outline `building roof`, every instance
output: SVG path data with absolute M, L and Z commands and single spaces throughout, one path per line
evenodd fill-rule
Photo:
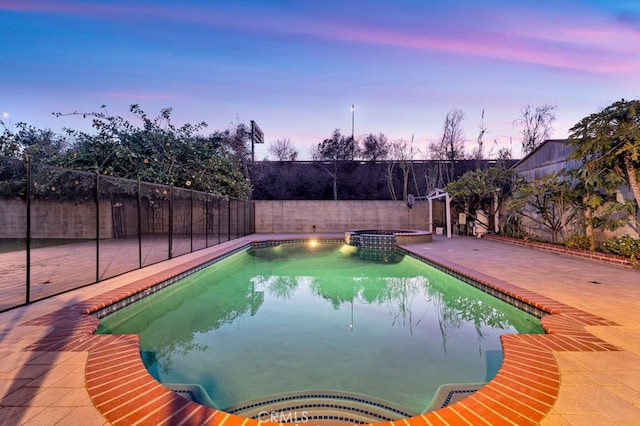
M 512 168 L 517 171 L 525 171 L 544 166 L 560 163 L 567 163 L 569 160 L 569 156 L 573 150 L 573 148 L 568 139 L 546 139 L 532 151 L 516 163 Z
M 547 139 L 526 156 L 514 165 L 512 169 L 519 173 L 529 181 L 539 179 L 547 174 L 577 167 L 579 165 L 579 161 L 569 159 L 570 154 L 572 153 L 574 148 L 568 139 Z

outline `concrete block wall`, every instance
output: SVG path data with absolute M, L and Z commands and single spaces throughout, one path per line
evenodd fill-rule
M 419 202 L 410 210 L 404 201 L 255 201 L 256 233 L 301 233 L 322 232 L 341 232 L 351 229 L 428 229 L 429 215 L 427 202 Z M 32 204 L 32 238 L 95 238 L 95 203 L 78 204 L 66 202 L 39 201 Z M 24 201 L 14 200 L 0 200 L 0 238 L 24 238 L 26 234 L 26 207 Z M 105 200 L 100 202 L 100 230 L 101 238 L 113 238 L 112 210 L 110 202 Z M 134 235 L 137 225 L 127 213 L 127 219 L 124 223 L 127 235 Z M 132 201 L 123 203 L 122 208 L 129 212 L 138 210 Z M 149 219 L 148 215 L 143 215 L 143 231 L 149 232 Z M 236 211 L 232 208 L 232 223 L 236 221 Z M 196 218 L 205 214 L 197 211 Z M 241 211 L 240 220 L 245 217 Z
M 404 201 L 340 201 L 255 201 L 256 219 L 256 233 L 301 233 L 322 232 L 341 232 L 351 229 L 427 229 L 429 220 L 428 204 L 424 202 L 417 202 L 410 210 Z
M 31 238 L 63 238 L 80 239 L 95 238 L 96 232 L 96 202 L 76 203 L 64 201 L 60 202 L 45 200 L 34 200 L 31 205 Z M 27 231 L 26 224 L 26 202 L 19 200 L 11 200 L 1 199 L 0 204 L 0 238 L 26 238 Z M 107 201 L 100 201 L 100 238 L 111 238 L 113 233 L 111 211 L 111 204 Z

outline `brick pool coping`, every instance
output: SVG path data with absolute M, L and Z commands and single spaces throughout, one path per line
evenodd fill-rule
M 52 332 L 27 349 L 33 351 L 88 351 L 88 357 L 85 374 L 87 391 L 96 409 L 112 424 L 178 424 L 237 425 L 256 426 L 269 423 L 237 416 L 191 402 L 164 387 L 149 374 L 140 359 L 138 335 L 94 335 L 99 320 L 90 314 L 220 256 L 216 253 L 204 256 L 63 309 L 26 322 L 21 325 L 55 327 Z M 503 363 L 495 378 L 472 395 L 447 407 L 404 420 L 378 424 L 387 426 L 402 424 L 413 426 L 468 423 L 473 424 L 538 424 L 551 409 L 558 395 L 560 383 L 559 368 L 553 355 L 553 351 L 618 351 L 616 347 L 587 332 L 584 327 L 590 325 L 617 325 L 612 322 L 561 303 L 522 288 L 443 259 L 431 253 L 426 255 L 415 246 L 405 245 L 402 249 L 468 277 L 549 313 L 540 321 L 548 335 L 502 335 Z M 247 244 L 247 240 L 227 246 L 227 250 L 232 251 Z M 264 242 L 265 238 L 255 237 L 252 242 Z

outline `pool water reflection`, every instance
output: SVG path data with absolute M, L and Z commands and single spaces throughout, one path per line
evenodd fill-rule
M 224 408 L 245 401 L 281 393 L 322 389 L 357 393 L 388 401 L 416 413 L 425 411 L 440 384 L 488 382 L 495 374 L 502 360 L 499 336 L 506 333 L 542 333 L 539 320 L 409 256 L 395 255 L 394 262 L 363 260 L 355 248 L 340 244 L 319 243 L 315 246 L 295 244 L 249 249 L 217 263 L 159 292 L 102 319 L 99 333 L 139 333 L 143 361 L 156 379 L 166 383 L 192 383 L 202 385 L 217 407 Z

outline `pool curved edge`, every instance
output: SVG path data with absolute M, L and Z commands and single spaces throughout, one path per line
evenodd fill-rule
M 32 346 L 28 350 L 87 351 L 88 356 L 85 373 L 87 391 L 96 409 L 112 424 L 131 424 L 240 425 L 253 426 L 274 424 L 238 416 L 191 402 L 173 392 L 155 380 L 145 368 L 139 353 L 139 340 L 137 335 L 94 335 L 99 320 L 89 314 L 211 260 L 213 256 L 203 257 L 111 291 L 64 309 L 23 324 L 55 327 L 46 339 Z M 403 423 L 413 426 L 429 424 L 458 424 L 462 422 L 500 424 L 538 424 L 551 409 L 557 398 L 560 385 L 560 375 L 558 366 L 553 355 L 553 351 L 617 351 L 616 347 L 587 332 L 585 325 L 616 325 L 609 321 L 497 279 L 443 260 L 431 255 L 427 257 L 413 250 L 411 246 L 403 246 L 402 249 L 463 275 L 467 276 L 549 313 L 540 321 L 547 335 L 502 335 L 503 362 L 496 376 L 478 391 L 463 400 L 439 409 L 406 419 Z M 264 241 L 255 236 L 254 242 Z M 391 426 L 392 422 L 377 424 Z M 238 249 L 230 245 L 229 251 Z

